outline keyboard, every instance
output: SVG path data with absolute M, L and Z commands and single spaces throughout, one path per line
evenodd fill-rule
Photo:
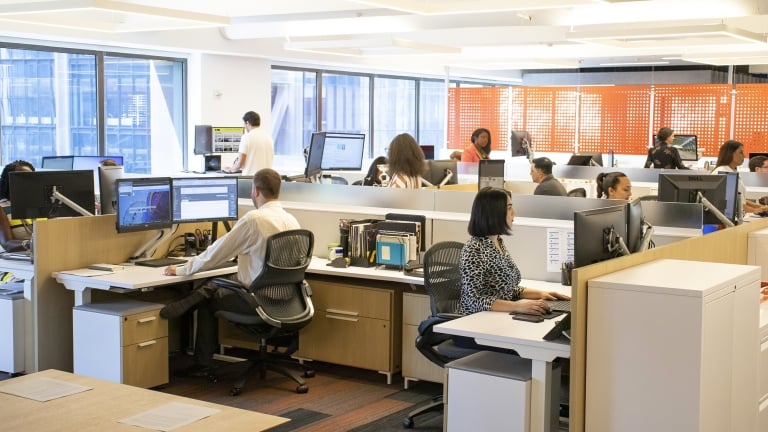
M 187 261 L 183 259 L 173 258 L 157 258 L 155 259 L 150 259 L 135 261 L 134 264 L 139 266 L 156 267 L 165 267 L 169 265 L 178 265 L 185 264 Z
M 546 301 L 552 311 L 571 312 L 571 300 L 552 300 L 550 301 Z
M 0 258 L 10 260 L 32 262 L 32 256 L 30 251 L 25 251 L 23 252 L 4 252 L 0 253 Z

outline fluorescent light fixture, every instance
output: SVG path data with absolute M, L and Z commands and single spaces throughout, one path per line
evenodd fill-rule
M 639 61 L 637 62 L 629 62 L 607 63 L 600 63 L 599 66 L 641 66 L 664 65 L 668 65 L 670 61 Z
M 579 61 L 562 60 L 545 58 L 521 58 L 519 59 L 486 61 L 480 60 L 474 60 L 470 62 L 453 62 L 448 65 L 452 67 L 460 67 L 466 69 L 471 69 L 487 71 L 518 70 L 543 69 L 570 69 L 579 67 Z
M 407 55 L 444 54 L 461 54 L 461 49 L 456 47 L 419 42 L 400 38 L 367 38 L 361 39 L 345 38 L 332 39 L 308 41 L 286 42 L 283 46 L 285 50 L 324 54 L 328 54 L 344 56 L 361 56 Z
M 691 62 L 719 66 L 742 65 L 761 65 L 768 64 L 768 51 L 763 52 L 747 53 L 740 53 L 736 52 L 732 53 L 708 53 L 684 55 L 681 60 Z
M 352 0 L 356 2 L 371 6 L 424 15 L 443 14 L 456 14 L 479 13 L 522 10 L 526 11 L 531 10 L 561 8 L 608 3 L 621 0 L 503 0 Z
M 723 24 L 715 24 L 713 25 L 685 26 L 650 28 L 634 28 L 594 31 L 572 31 L 567 34 L 567 39 L 571 41 L 612 46 L 622 48 L 660 48 L 706 46 L 756 44 L 767 44 L 766 36 Z
M 60 1 L 45 1 L 5 4 L 0 4 L 0 21 L 12 21 L 38 25 L 104 32 L 129 32 L 224 26 L 230 24 L 230 19 L 224 16 L 142 5 L 123 1 L 109 0 L 64 0 Z

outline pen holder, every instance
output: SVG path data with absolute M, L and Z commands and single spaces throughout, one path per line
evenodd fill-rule
M 570 261 L 563 264 L 561 271 L 561 284 L 565 286 L 572 286 L 572 275 L 573 265 Z

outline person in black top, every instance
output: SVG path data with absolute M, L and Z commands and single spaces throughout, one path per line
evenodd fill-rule
M 648 168 L 652 166 L 655 168 L 678 169 L 690 169 L 683 164 L 678 150 L 671 146 L 675 136 L 673 129 L 666 127 L 662 127 L 656 135 L 656 145 L 648 150 L 648 155 L 644 167 Z

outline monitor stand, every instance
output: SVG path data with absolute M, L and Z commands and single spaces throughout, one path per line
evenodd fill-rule
M 73 210 L 79 213 L 83 216 L 95 216 L 79 205 L 62 194 L 58 191 L 56 186 L 53 186 L 52 188 L 51 201 L 56 201 L 57 200 Z

